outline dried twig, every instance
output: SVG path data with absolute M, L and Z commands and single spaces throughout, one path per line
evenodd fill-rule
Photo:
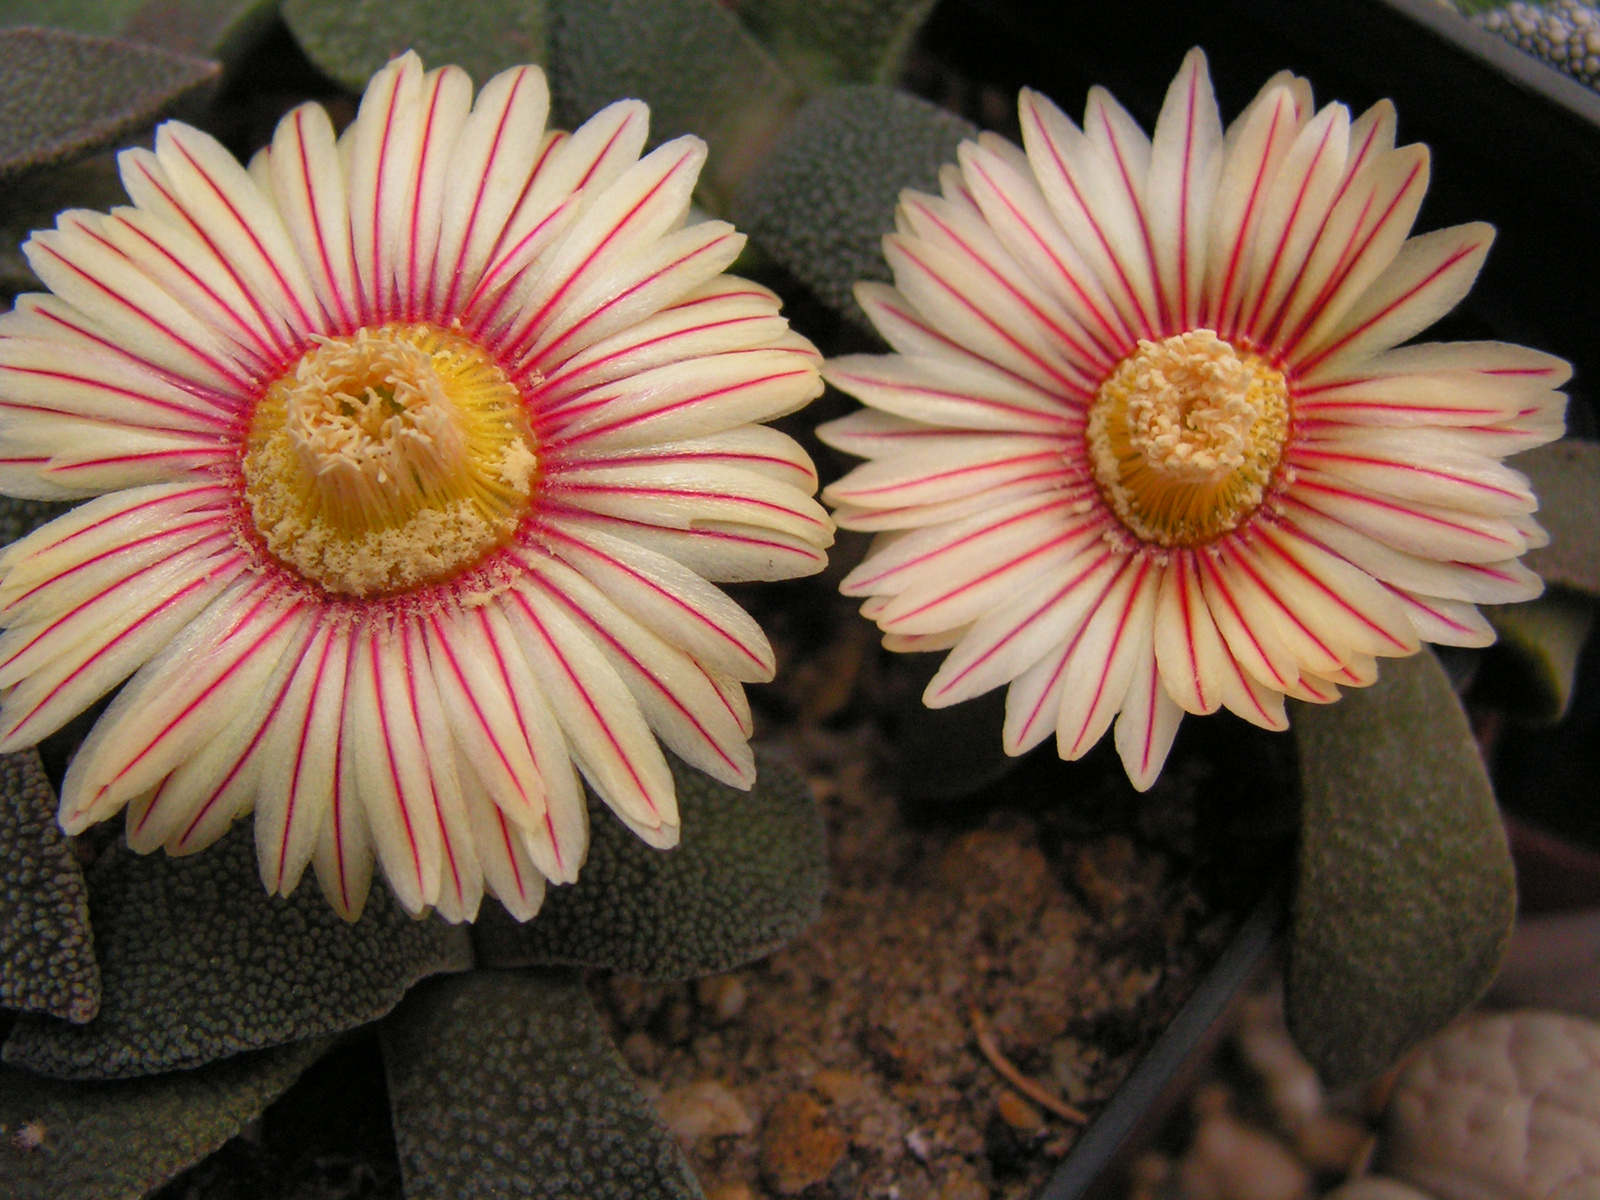
M 1031 1100 L 1066 1120 L 1078 1124 L 1088 1124 L 1088 1114 L 1058 1098 L 1024 1074 L 1006 1058 L 996 1043 L 987 1020 L 978 1009 L 972 1008 L 969 1014 L 977 1045 L 985 1057 L 1000 1075 L 1018 1091 Z

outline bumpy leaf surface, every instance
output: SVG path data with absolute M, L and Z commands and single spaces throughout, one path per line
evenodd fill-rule
M 397 54 L 414 49 L 429 68 L 450 64 L 462 66 L 480 85 L 502 70 L 524 63 L 542 64 L 546 57 L 546 10 L 543 0 L 476 0 L 468 5 L 455 0 L 286 0 L 281 12 L 298 42 L 315 64 L 331 78 L 359 92 L 371 76 Z
M 56 797 L 45 776 L 35 749 L 0 756 L 0 1007 L 47 1013 L 79 1024 L 94 1018 L 100 1003 L 100 974 L 94 955 L 85 881 L 70 843 L 55 821 Z
M 552 1200 L 686 1200 L 702 1195 L 685 1161 L 636 1088 L 618 1052 L 607 1037 L 581 981 L 574 973 L 480 971 L 419 986 L 380 1032 L 407 1200 L 493 1200 L 516 1195 Z
M 5 1061 L 61 1078 L 120 1078 L 196 1066 L 220 1057 L 350 1028 L 388 1013 L 414 981 L 436 972 L 465 970 L 472 962 L 468 934 L 435 918 L 415 921 L 401 910 L 381 883 L 375 884 L 361 920 L 352 925 L 340 919 L 308 879 L 287 901 L 267 896 L 258 880 L 249 822 L 243 822 L 216 845 L 192 857 L 138 856 L 119 844 L 95 863 L 88 876 L 91 920 L 103 979 L 101 1013 L 86 1026 L 73 1026 L 44 1017 L 22 1017 L 4 1047 Z
M 681 979 L 730 969 L 774 949 L 816 918 L 827 871 L 821 819 L 807 784 L 794 769 L 772 754 L 758 753 L 758 781 L 749 793 L 734 789 L 672 760 L 683 827 L 680 846 L 667 852 L 648 848 L 590 795 L 592 844 L 578 883 L 549 890 L 539 915 L 520 926 L 497 907 L 488 908 L 473 930 L 480 962 L 489 965 L 569 964 L 610 968 L 650 979 Z
M 0 29 L 0 180 L 74 158 L 134 133 L 212 86 L 221 69 L 216 63 L 147 46 L 58 30 L 57 29 Z
M 254 1119 L 326 1050 L 330 1039 L 313 1040 L 247 1054 L 201 1068 L 143 1079 L 94 1084 L 46 1079 L 14 1067 L 0 1067 L 0 1192 L 9 1200 L 136 1200 L 210 1153 Z
M 891 83 L 915 34 L 933 7 L 933 0 L 746 0 L 737 7 L 741 17 L 797 78 L 812 84 L 861 83 Z
M 1292 1034 L 1328 1083 L 1337 1086 L 1374 1075 L 1473 1003 L 1491 982 L 1507 944 L 1516 905 L 1513 872 L 1495 799 L 1463 712 L 1437 659 L 1425 652 L 1408 659 L 1383 661 L 1379 681 L 1328 706 L 1299 706 L 1295 716 L 1303 790 L 1302 839 L 1287 983 L 1288 1016 Z
M 710 150 L 707 168 L 701 177 L 702 193 L 720 204 L 763 151 L 776 127 L 800 101 L 799 88 L 729 9 L 715 0 L 561 0 L 552 11 L 551 38 L 552 86 L 558 120 L 569 129 L 620 97 L 639 98 L 651 107 L 651 140 L 658 143 L 689 132 L 705 138 Z
M 0 0 L 0 26 L 36 25 L 71 30 L 82 33 L 114 35 L 177 52 L 234 61 L 274 24 L 277 7 L 275 0 Z
M 894 212 L 901 190 L 908 187 L 937 194 L 939 166 L 954 162 L 959 142 L 977 136 L 977 128 L 923 100 L 891 88 L 841 87 L 820 94 L 803 108 L 769 155 L 748 178 L 734 203 L 733 220 L 768 254 L 834 308 L 865 324 L 867 320 L 851 294 L 857 280 L 891 280 L 881 249 L 882 236 L 894 230 Z
M 1600 596 L 1600 442 L 1569 437 L 1514 457 L 1509 464 L 1529 476 L 1541 505 L 1536 517 L 1552 537 L 1549 546 L 1530 551 L 1523 560 L 1549 583 Z
M 54 27 L 86 33 L 116 34 L 146 0 L 0 0 L 0 27 L 29 25 Z

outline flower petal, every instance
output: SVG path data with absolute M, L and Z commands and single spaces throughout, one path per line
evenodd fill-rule
M 978 621 L 945 660 L 923 694 L 928 707 L 944 707 L 981 694 L 1018 677 L 1061 640 L 1075 632 L 1111 586 L 1125 561 L 1104 545 L 1094 546 L 1049 571 Z
M 353 659 L 349 634 L 332 622 L 324 622 L 315 629 L 283 691 L 282 700 L 268 722 L 262 750 L 263 761 L 275 764 L 274 770 L 262 771 L 255 804 L 254 835 L 261 878 L 269 893 L 287 897 L 298 884 L 327 823 L 338 776 L 346 675 Z
M 60 817 L 63 828 L 77 832 L 117 811 L 125 802 L 152 787 L 205 744 L 243 702 L 259 693 L 290 644 L 296 640 L 306 618 L 303 603 L 278 601 L 268 588 L 247 577 L 227 590 L 125 686 L 92 730 L 71 763 L 62 787 Z
M 625 684 L 593 643 L 545 589 L 524 581 L 508 594 L 506 608 L 521 648 L 547 691 L 574 758 L 602 798 L 645 842 L 662 849 L 675 844 L 679 833 L 674 785 L 666 762 Z
M 372 623 L 353 637 L 354 654 L 346 690 L 346 707 L 343 737 L 350 760 L 348 777 L 364 810 L 376 854 L 395 897 L 408 912 L 419 915 L 439 898 L 443 852 L 439 813 L 413 690 L 409 685 L 403 631 Z
M 1068 652 L 1063 669 L 1062 701 L 1057 723 L 1057 745 L 1062 758 L 1074 761 L 1096 745 L 1123 705 L 1141 654 L 1150 640 L 1153 609 L 1159 585 L 1159 573 L 1144 557 L 1127 559 L 1116 580 L 1096 604 Z
M 1154 132 L 1144 201 L 1149 221 L 1152 254 L 1164 304 L 1174 328 L 1189 329 L 1198 324 L 1211 215 L 1223 163 L 1221 122 L 1203 51 L 1191 49 L 1167 92 Z
M 536 67 L 518 66 L 496 75 L 482 87 L 452 150 L 449 168 L 452 195 L 444 206 L 431 286 L 424 309 L 431 315 L 456 314 L 476 288 L 545 150 L 544 129 L 549 111 L 549 92 L 544 73 Z
M 1081 424 L 1081 408 L 994 370 L 907 356 L 849 355 L 829 361 L 822 373 L 829 382 L 876 409 L 924 423 L 958 429 L 1021 433 L 1054 433 Z
M 581 574 L 557 560 L 545 560 L 537 570 L 549 594 L 578 628 L 585 630 L 629 690 L 652 731 L 684 761 L 729 785 L 747 790 L 755 780 L 755 761 L 738 718 L 713 682 L 692 658 L 675 648 L 626 613 Z
M 1115 725 L 1114 742 L 1130 781 L 1136 790 L 1145 791 L 1153 785 L 1168 756 L 1184 711 L 1167 692 L 1157 667 L 1153 640 L 1148 627 L 1142 627 L 1130 681 Z
M 1315 327 L 1296 347 L 1289 364 L 1310 384 L 1404 342 L 1449 312 L 1467 293 L 1478 274 L 1495 234 L 1492 226 L 1479 222 L 1431 232 L 1406 241 L 1387 269 L 1362 294 L 1341 321 L 1319 338 Z
M 409 50 L 377 72 L 367 86 L 357 116 L 340 145 L 347 178 L 353 250 L 361 294 L 361 320 L 377 324 L 398 315 L 397 275 L 405 252 L 407 228 L 406 216 L 418 176 L 419 122 L 424 73 L 420 58 Z
M 274 136 L 269 162 L 271 193 L 316 294 L 336 331 L 347 332 L 356 328 L 360 311 L 346 180 L 329 114 L 319 105 L 308 103 L 295 108 L 280 121 Z

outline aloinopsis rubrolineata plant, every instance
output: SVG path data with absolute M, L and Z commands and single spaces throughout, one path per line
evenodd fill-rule
M 869 407 L 821 429 L 829 444 L 870 460 L 826 490 L 841 527 L 881 531 L 870 555 L 843 583 L 898 650 L 951 650 L 923 698 L 942 707 L 1008 684 L 1003 746 L 1018 755 L 1054 734 L 1063 758 L 1084 755 L 1115 720 L 1115 742 L 1133 784 L 1147 789 L 1161 770 L 1182 715 L 1226 708 L 1267 729 L 1286 727 L 1285 697 L 1323 704 L 1376 679 L 1379 657 L 1415 654 L 1421 643 L 1485 646 L 1494 634 L 1474 605 L 1528 600 L 1542 585 L 1517 558 L 1544 541 L 1527 481 L 1500 459 L 1561 436 L 1568 365 L 1546 354 L 1503 343 L 1405 344 L 1468 293 L 1494 234 L 1479 223 L 1408 237 L 1429 180 L 1426 146 L 1395 146 L 1395 110 L 1385 101 L 1354 120 L 1340 103 L 1315 110 L 1307 81 L 1283 72 L 1224 130 L 1202 53 L 1194 50 L 1171 85 L 1151 137 L 1101 88 L 1091 92 L 1081 128 L 1043 96 L 1024 90 L 1019 103 L 1025 150 L 989 133 L 963 145 L 938 197 L 905 192 L 885 248 L 896 286 L 861 284 L 857 298 L 896 354 L 834 359 L 824 376 Z
M 657 739 L 716 779 L 747 788 L 755 777 L 743 683 L 772 676 L 773 654 L 759 628 L 713 581 L 787 578 L 820 570 L 832 534 L 806 453 L 762 422 L 800 407 L 820 391 L 816 351 L 788 328 L 768 290 L 723 274 L 745 240 L 724 222 L 685 223 L 705 144 L 683 136 L 643 156 L 649 111 L 637 100 L 612 104 L 571 135 L 546 129 L 549 91 L 539 68 L 509 69 L 477 93 L 459 67 L 432 71 L 408 53 L 377 74 L 342 136 L 315 103 L 292 110 L 246 169 L 207 134 L 174 122 L 120 160 L 130 208 L 69 212 L 27 244 L 28 261 L 54 294 L 25 296 L 0 322 L 0 487 L 13 496 L 93 499 L 5 550 L 0 583 L 0 750 L 31 746 L 131 675 L 72 761 L 61 794 L 60 823 L 75 833 L 124 809 L 134 850 L 198 851 L 251 811 L 264 886 L 288 895 L 309 865 L 341 914 L 359 916 L 375 862 L 406 909 L 470 920 L 486 890 L 522 919 L 538 910 L 545 882 L 576 879 L 588 838 L 579 774 L 649 844 L 670 848 L 679 836 L 673 781 Z

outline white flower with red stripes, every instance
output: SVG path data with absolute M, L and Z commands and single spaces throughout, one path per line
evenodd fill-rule
M 642 156 L 649 111 L 635 100 L 609 106 L 572 135 L 546 130 L 548 87 L 538 68 L 507 70 L 477 93 L 458 67 L 426 72 L 411 53 L 379 72 L 342 137 L 316 104 L 293 110 L 246 171 L 210 136 L 175 122 L 119 161 L 132 205 L 107 214 L 69 211 L 25 248 L 52 294 L 25 295 L 0 324 L 0 491 L 33 498 L 96 497 L 8 548 L 0 560 L 0 751 L 33 745 L 131 675 L 69 764 L 59 818 L 72 834 L 127 807 L 126 838 L 136 851 L 195 852 L 252 809 L 261 876 L 268 891 L 288 895 L 311 863 L 329 900 L 350 920 L 361 913 L 375 860 L 405 908 L 470 920 L 486 889 L 524 920 L 539 908 L 546 882 L 576 879 L 588 842 L 581 773 L 623 821 L 653 847 L 673 846 L 680 829 L 671 774 L 655 735 L 692 765 L 741 788 L 755 778 L 743 682 L 771 678 L 773 651 L 755 623 L 710 581 L 788 578 L 820 570 L 832 532 L 807 455 L 788 437 L 757 424 L 802 406 L 821 389 L 815 349 L 788 329 L 769 291 L 723 274 L 745 240 L 724 222 L 685 223 L 705 145 L 685 136 Z
M 1081 129 L 1043 96 L 1024 90 L 1019 105 L 1026 152 L 990 133 L 962 146 L 937 198 L 907 191 L 884 247 L 897 286 L 861 285 L 856 295 L 896 355 L 841 357 L 823 375 L 870 407 L 820 430 L 828 443 L 869 460 L 826 491 L 841 527 L 881 532 L 866 560 L 843 581 L 896 650 L 951 650 L 923 697 L 938 708 L 1008 684 L 1004 749 L 1018 755 L 1054 733 L 1063 758 L 1082 756 L 1116 720 L 1115 743 L 1135 787 L 1152 785 L 1183 715 L 1226 708 L 1265 728 L 1284 729 L 1286 695 L 1321 704 L 1375 680 L 1377 657 L 1411 655 L 1422 641 L 1480 647 L 1494 636 L 1475 604 L 1528 600 L 1542 585 L 1517 557 L 1544 541 L 1527 481 L 1499 460 L 1561 435 L 1567 364 L 1529 349 L 1497 343 L 1403 345 L 1466 294 L 1493 238 L 1489 226 L 1470 224 L 1407 239 L 1429 177 L 1426 147 L 1394 145 L 1395 110 L 1384 101 L 1356 120 L 1338 103 L 1314 110 L 1308 83 L 1286 73 L 1273 78 L 1232 126 L 1223 130 L 1202 53 L 1191 52 L 1168 92 L 1152 138 L 1102 89 L 1091 91 Z

